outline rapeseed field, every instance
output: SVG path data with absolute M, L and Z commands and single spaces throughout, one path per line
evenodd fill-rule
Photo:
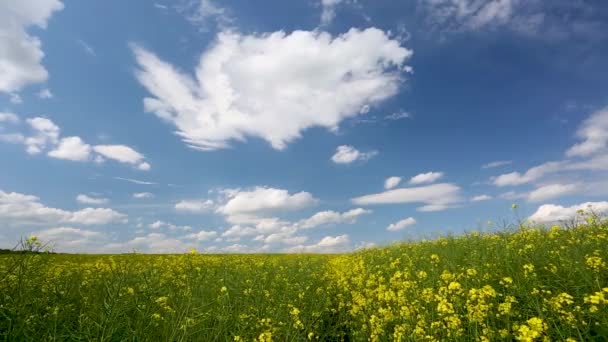
M 93 340 L 98 341 L 573 341 L 608 341 L 608 222 L 588 215 L 586 222 L 570 227 L 536 227 L 523 224 L 507 231 L 443 237 L 427 241 L 407 242 L 340 255 L 201 255 L 194 252 L 182 255 L 103 255 L 13 254 L 0 257 L 0 340 L 19 341 Z M 35 237 L 25 242 L 27 248 L 36 249 L 42 245 Z

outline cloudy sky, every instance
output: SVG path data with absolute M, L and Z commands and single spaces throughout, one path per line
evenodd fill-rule
M 65 252 L 181 252 L 193 247 L 205 252 L 339 252 L 402 239 L 493 228 L 486 223 L 528 218 L 545 224 L 570 218 L 580 208 L 608 209 L 608 5 L 605 1 L 539 0 L 321 0 L 279 1 L 207 0 L 109 1 L 9 0 L 0 2 L 0 248 L 11 248 L 20 238 L 34 234 Z M 510 209 L 513 202 L 520 204 L 516 213 Z

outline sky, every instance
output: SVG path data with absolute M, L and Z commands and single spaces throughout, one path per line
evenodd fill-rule
M 347 252 L 372 246 L 474 231 L 491 231 L 523 219 L 546 226 L 574 218 L 579 210 L 608 211 L 608 4 L 604 1 L 542 0 L 350 0 L 248 1 L 240 0 L 116 1 L 9 0 L 0 2 L 0 248 L 13 248 L 21 238 L 36 235 L 56 251 L 76 253 L 179 253 L 194 248 L 203 253 Z

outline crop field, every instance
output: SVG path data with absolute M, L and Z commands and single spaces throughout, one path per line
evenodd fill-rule
M 447 236 L 430 241 L 407 242 L 341 255 L 202 255 L 194 252 L 182 255 L 149 255 L 135 254 L 113 255 L 9 254 L 0 258 L 0 340 L 19 341 L 91 340 L 102 341 L 389 341 L 608 341 L 608 222 L 589 216 L 584 224 L 566 228 L 556 226 L 545 229 L 523 226 L 496 233 L 472 233 L 456 237 Z M 32 237 L 25 244 L 34 250 L 41 243 Z

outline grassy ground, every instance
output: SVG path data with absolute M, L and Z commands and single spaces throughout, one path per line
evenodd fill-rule
M 404 243 L 347 255 L 122 255 L 105 256 L 32 254 L 0 256 L 0 340 L 197 341 L 298 341 L 311 340 L 334 341 L 512 340 L 533 341 L 608 341 L 608 223 L 590 217 L 587 223 L 571 228 L 536 229 L 520 227 L 511 232 L 447 237 L 431 241 Z M 38 242 L 30 239 L 29 248 L 35 248 Z

